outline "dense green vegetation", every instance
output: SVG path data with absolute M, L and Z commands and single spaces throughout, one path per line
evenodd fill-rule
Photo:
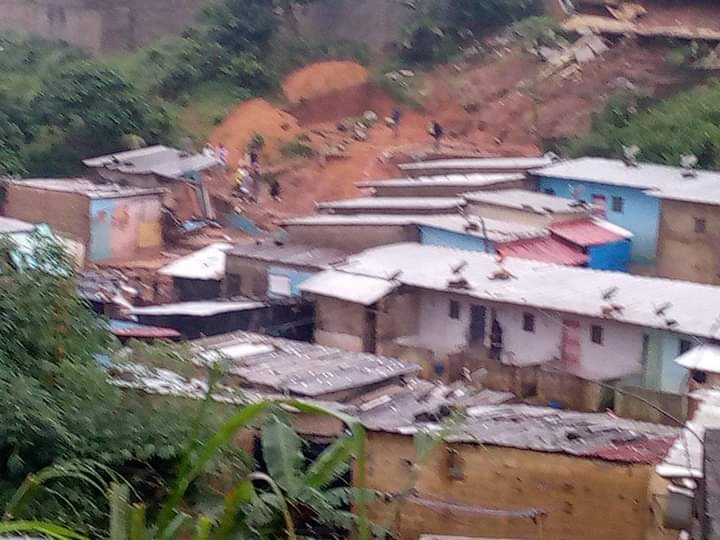
M 617 93 L 609 98 L 603 111 L 594 117 L 591 134 L 569 142 L 565 147 L 566 153 L 573 156 L 588 155 L 607 157 L 623 157 L 623 146 L 637 145 L 640 149 L 640 160 L 680 165 L 680 156 L 690 154 L 697 156 L 699 167 L 720 168 L 720 84 L 714 83 L 709 86 L 681 93 L 667 100 L 657 103 L 628 91 Z

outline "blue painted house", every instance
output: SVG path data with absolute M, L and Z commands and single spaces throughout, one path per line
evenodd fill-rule
M 714 177 L 720 182 L 720 174 L 697 170 L 694 176 L 689 176 L 683 168 L 643 163 L 635 163 L 599 158 L 582 158 L 561 162 L 532 172 L 537 181 L 539 191 L 564 197 L 570 197 L 594 204 L 596 215 L 633 233 L 632 263 L 641 264 L 654 264 L 656 258 L 661 201 L 653 195 L 684 182 L 692 182 L 694 178 Z

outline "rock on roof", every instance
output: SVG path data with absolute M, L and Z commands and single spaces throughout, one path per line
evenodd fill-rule
M 720 287 L 680 281 L 638 276 L 622 273 L 570 267 L 512 258 L 505 260 L 502 267 L 510 279 L 496 279 L 500 268 L 494 256 L 442 247 L 405 243 L 373 248 L 348 258 L 345 263 L 315 276 L 300 288 L 315 294 L 340 298 L 363 295 L 366 281 L 370 283 L 376 302 L 382 292 L 383 281 L 388 292 L 401 285 L 431 290 L 444 291 L 497 303 L 504 303 L 585 316 L 708 338 L 716 337 L 715 320 L 720 312 Z M 459 288 L 449 286 L 459 278 L 452 270 L 466 262 L 460 274 L 467 282 L 467 287 Z M 610 304 L 620 307 L 609 316 L 603 312 Z

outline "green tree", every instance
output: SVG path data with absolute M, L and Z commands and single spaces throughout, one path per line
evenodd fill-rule
M 53 72 L 42 81 L 41 88 L 33 102 L 33 108 L 36 124 L 56 128 L 64 134 L 63 144 L 68 145 L 79 158 L 119 149 L 124 135 L 136 135 L 151 143 L 168 135 L 170 123 L 166 113 L 157 104 L 152 104 L 129 82 L 116 71 L 98 61 L 80 61 Z
M 0 89 L 0 175 L 21 175 L 26 171 L 23 163 L 22 150 L 26 137 L 26 120 L 28 112 L 18 100 L 8 92 Z
M 447 19 L 451 28 L 460 29 L 483 30 L 512 22 L 526 16 L 536 14 L 541 11 L 540 2 L 536 0 L 449 0 L 447 11 Z
M 114 343 L 112 336 L 76 294 L 73 267 L 57 244 L 37 237 L 37 246 L 30 254 L 23 255 L 8 241 L 0 240 L 0 406 L 0 509 L 4 507 L 25 476 L 49 467 L 80 459 L 92 460 L 121 474 L 137 489 L 150 497 L 162 493 L 165 478 L 169 477 L 191 431 L 189 411 L 182 404 L 148 403 L 135 399 L 107 382 L 107 373 L 97 365 L 96 355 L 112 350 Z M 73 526 L 83 526 L 86 533 L 102 525 L 107 512 L 94 493 L 87 494 L 71 478 L 55 488 L 63 497 L 41 497 L 26 511 L 35 517 L 49 517 Z
M 273 2 L 266 0 L 222 0 L 211 5 L 205 12 L 206 35 L 209 42 L 218 44 L 229 54 L 251 53 L 256 54 L 260 52 L 269 44 L 270 40 L 278 29 L 278 19 L 273 10 Z

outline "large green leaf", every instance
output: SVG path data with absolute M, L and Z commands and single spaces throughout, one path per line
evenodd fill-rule
M 276 415 L 270 415 L 266 420 L 263 426 L 261 440 L 263 455 L 270 477 L 286 492 L 292 496 L 297 492 L 301 484 L 301 472 L 304 460 L 302 450 L 302 440 L 292 427 L 284 416 Z
M 356 448 L 355 440 L 351 437 L 345 437 L 337 440 L 321 453 L 308 469 L 305 475 L 303 484 L 308 487 L 315 488 L 322 488 L 337 478 L 343 475 L 348 469 L 350 459 L 354 456 Z
M 89 540 L 86 536 L 77 533 L 69 529 L 52 523 L 37 521 L 14 521 L 0 523 L 0 535 L 25 534 L 36 534 L 50 537 L 59 540 Z

